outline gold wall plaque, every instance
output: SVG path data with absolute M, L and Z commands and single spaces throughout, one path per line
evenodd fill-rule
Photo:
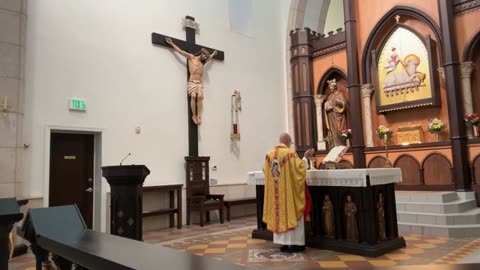
M 397 133 L 397 144 L 409 144 L 422 143 L 424 140 L 423 131 L 421 125 L 415 125 L 411 126 L 399 127 Z
M 64 156 L 64 159 L 67 160 L 74 160 L 78 157 L 74 156 Z

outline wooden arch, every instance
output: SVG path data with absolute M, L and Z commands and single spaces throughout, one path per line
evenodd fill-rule
M 339 67 L 331 67 L 330 69 L 325 72 L 320 81 L 317 88 L 317 95 L 323 95 L 326 88 L 327 82 L 327 80 L 335 78 L 338 81 L 342 79 L 347 79 L 346 73 Z
M 403 154 L 397 158 L 393 166 L 400 168 L 402 172 L 402 185 L 421 185 L 423 180 L 422 177 L 420 164 L 417 159 L 412 156 L 408 154 Z
M 439 153 L 431 153 L 423 160 L 422 164 L 422 168 L 424 172 L 424 179 L 425 185 L 429 185 L 432 186 L 436 185 L 440 185 L 444 186 L 453 184 L 452 170 L 452 166 L 450 161 L 443 154 Z
M 362 80 L 364 84 L 371 83 L 371 72 L 370 68 L 372 64 L 372 60 L 370 56 L 370 52 L 372 51 L 374 44 L 378 41 L 381 36 L 380 35 L 383 31 L 392 26 L 387 22 L 394 20 L 395 16 L 400 15 L 406 15 L 412 17 L 421 21 L 428 25 L 431 28 L 435 35 L 437 42 L 440 51 L 442 51 L 441 37 L 440 32 L 440 28 L 433 18 L 428 15 L 419 9 L 407 6 L 396 6 L 389 11 L 380 19 L 372 30 L 366 42 L 362 55 Z M 440 66 L 443 62 L 443 57 L 440 53 Z
M 384 168 L 386 164 L 386 160 L 384 156 L 376 156 L 370 160 L 367 167 L 370 168 Z
M 478 49 L 480 45 L 480 28 L 475 35 L 471 38 L 464 49 L 463 56 L 463 62 L 472 61 L 474 56 L 475 50 L 475 49 L 479 50 Z

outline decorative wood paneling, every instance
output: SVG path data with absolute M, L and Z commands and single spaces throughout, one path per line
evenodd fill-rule
M 306 134 L 306 143 L 307 145 L 311 145 L 312 144 L 311 139 L 310 121 L 310 118 L 309 107 L 307 103 L 304 103 L 304 109 L 305 121 L 304 126 L 306 129 L 305 136 Z
M 386 160 L 385 157 L 381 156 L 376 156 L 378 157 L 374 157 L 370 162 L 368 166 L 368 168 L 384 168 L 386 164 Z
M 297 153 L 300 155 L 305 151 L 315 146 L 315 134 L 313 133 L 315 123 L 313 123 L 314 118 L 313 114 L 314 110 L 313 89 L 312 60 L 311 51 L 312 53 L 311 41 L 315 34 L 309 29 L 305 27 L 305 30 L 298 29 L 290 33 L 292 55 L 290 59 L 294 82 L 295 89 L 293 89 L 292 98 L 293 107 L 295 136 Z
M 325 35 L 318 35 L 312 40 L 313 52 L 313 56 L 316 57 L 347 48 L 346 47 L 346 38 L 345 33 L 342 28 L 334 34 L 330 34 L 327 38 Z
M 453 7 L 454 5 L 454 10 L 456 14 L 457 15 L 461 15 L 466 13 L 475 11 L 479 9 L 480 9 L 480 0 L 454 0 Z
M 401 168 L 403 181 L 402 181 L 401 185 L 418 185 L 422 184 L 421 181 L 420 170 L 420 166 L 417 160 L 411 156 L 407 155 L 401 155 L 396 161 L 394 167 L 396 167 Z
M 305 63 L 303 63 L 302 66 L 302 86 L 301 91 L 304 92 L 302 91 L 307 91 L 308 87 L 308 85 L 307 76 L 310 74 L 308 73 L 307 72 L 307 68 Z
M 473 180 L 475 184 L 479 185 L 480 183 L 480 155 L 476 157 L 472 163 L 472 164 L 473 173 L 472 171 L 473 176 Z
M 434 153 L 427 157 L 424 161 L 422 166 L 424 170 L 424 177 L 425 185 L 447 185 L 452 184 L 452 168 L 450 163 L 447 158 L 440 154 Z
M 300 90 L 299 80 L 298 75 L 299 75 L 298 64 L 293 64 L 294 81 L 293 84 L 295 87 L 294 91 L 298 94 Z
M 303 143 L 301 133 L 302 135 L 301 128 L 301 114 L 300 103 L 297 103 L 296 106 L 296 115 L 297 119 L 296 124 L 296 138 L 297 142 L 295 142 L 299 145 L 303 145 Z

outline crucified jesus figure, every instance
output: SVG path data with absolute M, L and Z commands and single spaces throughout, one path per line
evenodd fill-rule
M 201 51 L 195 55 L 187 52 L 181 49 L 176 45 L 175 45 L 171 39 L 172 38 L 165 38 L 166 43 L 172 46 L 174 50 L 183 56 L 187 58 L 190 76 L 187 83 L 188 93 L 191 99 L 190 104 L 192 112 L 192 119 L 195 124 L 200 125 L 201 123 L 201 114 L 203 106 L 203 85 L 202 81 L 204 68 L 204 65 L 213 58 L 217 53 L 216 49 L 211 55 L 206 49 L 201 49 Z

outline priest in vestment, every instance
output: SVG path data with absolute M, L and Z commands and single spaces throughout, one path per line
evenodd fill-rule
M 263 218 L 263 222 L 267 224 L 267 228 L 273 232 L 273 242 L 283 246 L 279 249 L 283 252 L 301 252 L 305 250 L 305 242 L 304 221 L 309 220 L 310 204 L 310 200 L 306 183 L 307 158 L 313 155 L 313 149 L 306 151 L 303 160 L 300 159 L 294 150 L 290 148 L 292 141 L 289 133 L 282 133 L 279 139 L 280 143 L 269 152 L 267 154 L 263 169 L 265 177 L 265 188 Z

